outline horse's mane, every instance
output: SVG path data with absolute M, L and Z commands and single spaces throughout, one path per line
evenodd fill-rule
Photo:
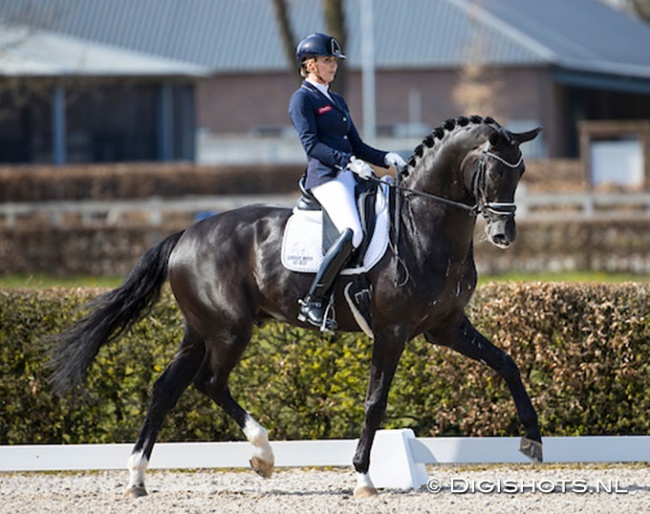
M 422 158 L 426 151 L 434 147 L 437 141 L 442 140 L 447 134 L 470 124 L 480 125 L 481 124 L 493 125 L 500 128 L 499 123 L 489 116 L 484 118 L 478 115 L 473 115 L 469 117 L 461 116 L 454 118 L 447 119 L 443 124 L 433 130 L 415 149 L 408 161 L 406 166 L 401 173 L 401 178 L 406 178 L 410 176 L 417 164 L 418 160 Z

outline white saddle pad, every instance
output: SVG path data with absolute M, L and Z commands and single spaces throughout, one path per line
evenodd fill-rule
M 283 238 L 281 257 L 283 266 L 291 271 L 313 273 L 317 272 L 323 260 L 322 245 L 322 211 L 307 211 L 294 209 L 292 216 L 288 220 Z M 380 259 L 384 254 L 388 246 L 389 232 L 388 184 L 379 188 L 375 209 L 377 218 L 375 229 L 365 255 L 363 265 L 353 268 L 346 268 L 340 272 L 347 275 L 364 273 L 371 269 Z

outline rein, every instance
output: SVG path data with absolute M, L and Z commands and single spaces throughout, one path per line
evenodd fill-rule
M 478 204 L 473 206 L 451 200 L 447 198 L 412 189 L 396 184 L 389 184 L 390 189 L 391 188 L 418 196 L 430 199 L 466 210 L 473 216 L 477 216 L 479 212 L 478 209 Z M 386 184 L 378 179 L 372 177 L 369 179 L 380 184 Z

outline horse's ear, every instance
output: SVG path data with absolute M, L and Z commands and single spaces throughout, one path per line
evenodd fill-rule
M 498 147 L 502 140 L 502 136 L 500 131 L 496 130 L 490 134 L 489 138 L 489 142 L 490 146 L 494 148 Z
M 520 144 L 530 141 L 536 138 L 538 134 L 542 131 L 542 127 L 538 127 L 534 129 L 523 133 L 513 133 L 512 135 L 519 145 Z

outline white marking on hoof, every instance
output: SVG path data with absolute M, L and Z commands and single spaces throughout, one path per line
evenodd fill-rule
M 272 474 L 274 465 L 274 455 L 268 439 L 268 433 L 261 425 L 250 416 L 248 415 L 243 431 L 248 440 L 254 447 L 252 458 L 250 460 L 250 464 L 253 470 L 265 478 L 269 478 Z
M 359 499 L 371 497 L 377 495 L 377 491 L 374 486 L 368 474 L 357 473 L 357 484 L 354 490 L 354 497 Z
M 129 483 L 125 492 L 125 496 L 135 498 L 146 496 L 147 494 L 144 482 L 144 475 L 149 463 L 143 452 L 138 452 L 131 455 L 128 461 L 129 479 Z

